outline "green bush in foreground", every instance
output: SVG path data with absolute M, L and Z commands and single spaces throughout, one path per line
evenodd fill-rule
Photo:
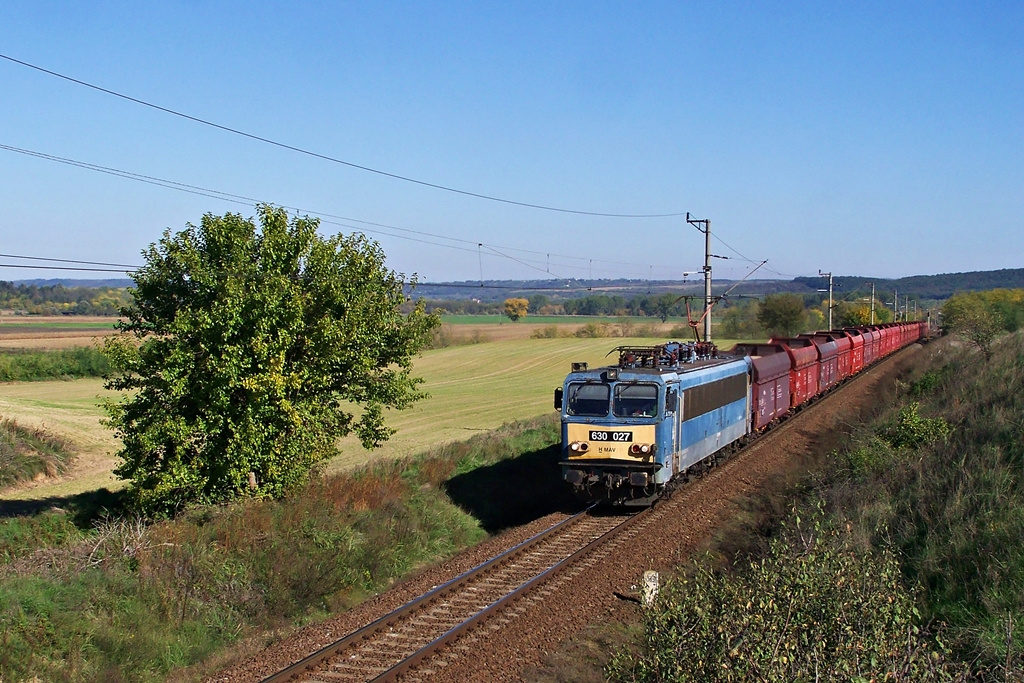
M 668 585 L 653 608 L 645 612 L 642 637 L 637 652 L 624 652 L 613 660 L 608 672 L 615 681 L 785 681 L 844 680 L 946 681 L 961 680 L 963 672 L 946 662 L 940 646 L 919 630 L 914 596 L 903 587 L 899 564 L 891 553 L 859 551 L 845 532 L 828 525 L 819 514 L 811 524 L 803 524 L 797 515 L 794 526 L 771 544 L 768 555 L 731 574 L 699 563 L 692 577 Z

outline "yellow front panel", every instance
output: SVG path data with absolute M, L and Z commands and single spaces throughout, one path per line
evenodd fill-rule
M 567 438 L 569 443 L 576 442 L 587 443 L 589 447 L 585 453 L 569 450 L 568 455 L 570 460 L 602 459 L 617 458 L 626 459 L 632 461 L 641 461 L 646 457 L 642 454 L 631 455 L 629 451 L 631 444 L 655 444 L 655 425 L 640 425 L 628 427 L 604 427 L 585 424 L 569 423 L 567 427 Z M 608 439 L 591 439 L 592 432 L 599 432 L 609 437 Z M 615 441 L 615 434 L 629 435 L 629 440 L 621 441 Z

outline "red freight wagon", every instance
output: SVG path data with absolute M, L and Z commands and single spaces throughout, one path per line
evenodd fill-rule
M 805 402 L 818 393 L 819 359 L 818 349 L 811 340 L 796 338 L 792 339 L 774 338 L 768 343 L 783 345 L 792 362 L 790 374 L 790 399 L 791 407 L 795 407 Z
M 864 327 L 860 329 L 865 338 L 865 365 L 869 365 L 875 362 L 880 357 L 879 348 L 880 333 L 873 327 Z
M 887 355 L 895 352 L 900 346 L 899 334 L 900 332 L 898 323 L 889 323 L 884 330 L 886 341 Z
M 890 340 L 890 353 L 893 353 L 901 348 L 902 344 L 901 338 L 902 324 L 898 323 L 891 323 L 889 328 Z
M 863 369 L 865 362 L 865 339 L 860 329 L 851 327 L 843 329 L 843 333 L 849 338 L 851 343 L 850 360 L 850 373 L 855 374 L 859 372 Z
M 819 373 L 818 390 L 823 392 L 835 385 L 838 381 L 839 374 L 838 369 L 838 348 L 836 342 L 826 333 L 816 333 L 812 334 L 803 334 L 799 337 L 811 340 L 817 347 L 819 354 Z
M 878 325 L 871 328 L 875 333 L 876 337 L 875 356 L 875 360 L 876 362 L 882 359 L 888 353 L 887 346 L 887 339 L 886 328 L 882 325 Z
M 832 340 L 836 343 L 838 352 L 838 376 L 837 381 L 841 381 L 850 376 L 853 372 L 851 368 L 852 364 L 851 351 L 852 353 L 852 341 L 843 330 L 833 330 L 827 333 Z
M 792 368 L 792 359 L 782 344 L 736 344 L 731 354 L 749 356 L 751 360 L 751 393 L 753 405 L 754 429 L 760 429 L 776 418 L 786 413 L 790 407 L 790 372 Z

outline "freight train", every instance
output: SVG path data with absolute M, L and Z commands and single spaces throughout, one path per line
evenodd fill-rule
M 846 328 L 788 338 L 774 338 L 764 343 L 740 343 L 725 354 L 708 342 L 670 342 L 654 346 L 619 346 L 617 364 L 592 369 L 585 363 L 574 363 L 562 387 L 555 390 L 555 408 L 561 411 L 562 455 L 560 462 L 562 477 L 584 499 L 622 505 L 648 505 L 660 496 L 672 481 L 708 464 L 716 454 L 740 444 L 877 361 L 930 335 L 930 323 L 921 321 Z

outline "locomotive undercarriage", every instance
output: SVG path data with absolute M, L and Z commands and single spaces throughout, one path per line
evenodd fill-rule
M 614 462 L 606 463 L 571 461 L 563 461 L 559 463 L 565 468 L 563 477 L 566 482 L 573 486 L 574 492 L 581 500 L 602 502 L 618 506 L 647 506 L 654 502 L 662 493 L 664 486 L 655 482 L 655 474 L 661 466 L 657 464 L 623 463 Z

